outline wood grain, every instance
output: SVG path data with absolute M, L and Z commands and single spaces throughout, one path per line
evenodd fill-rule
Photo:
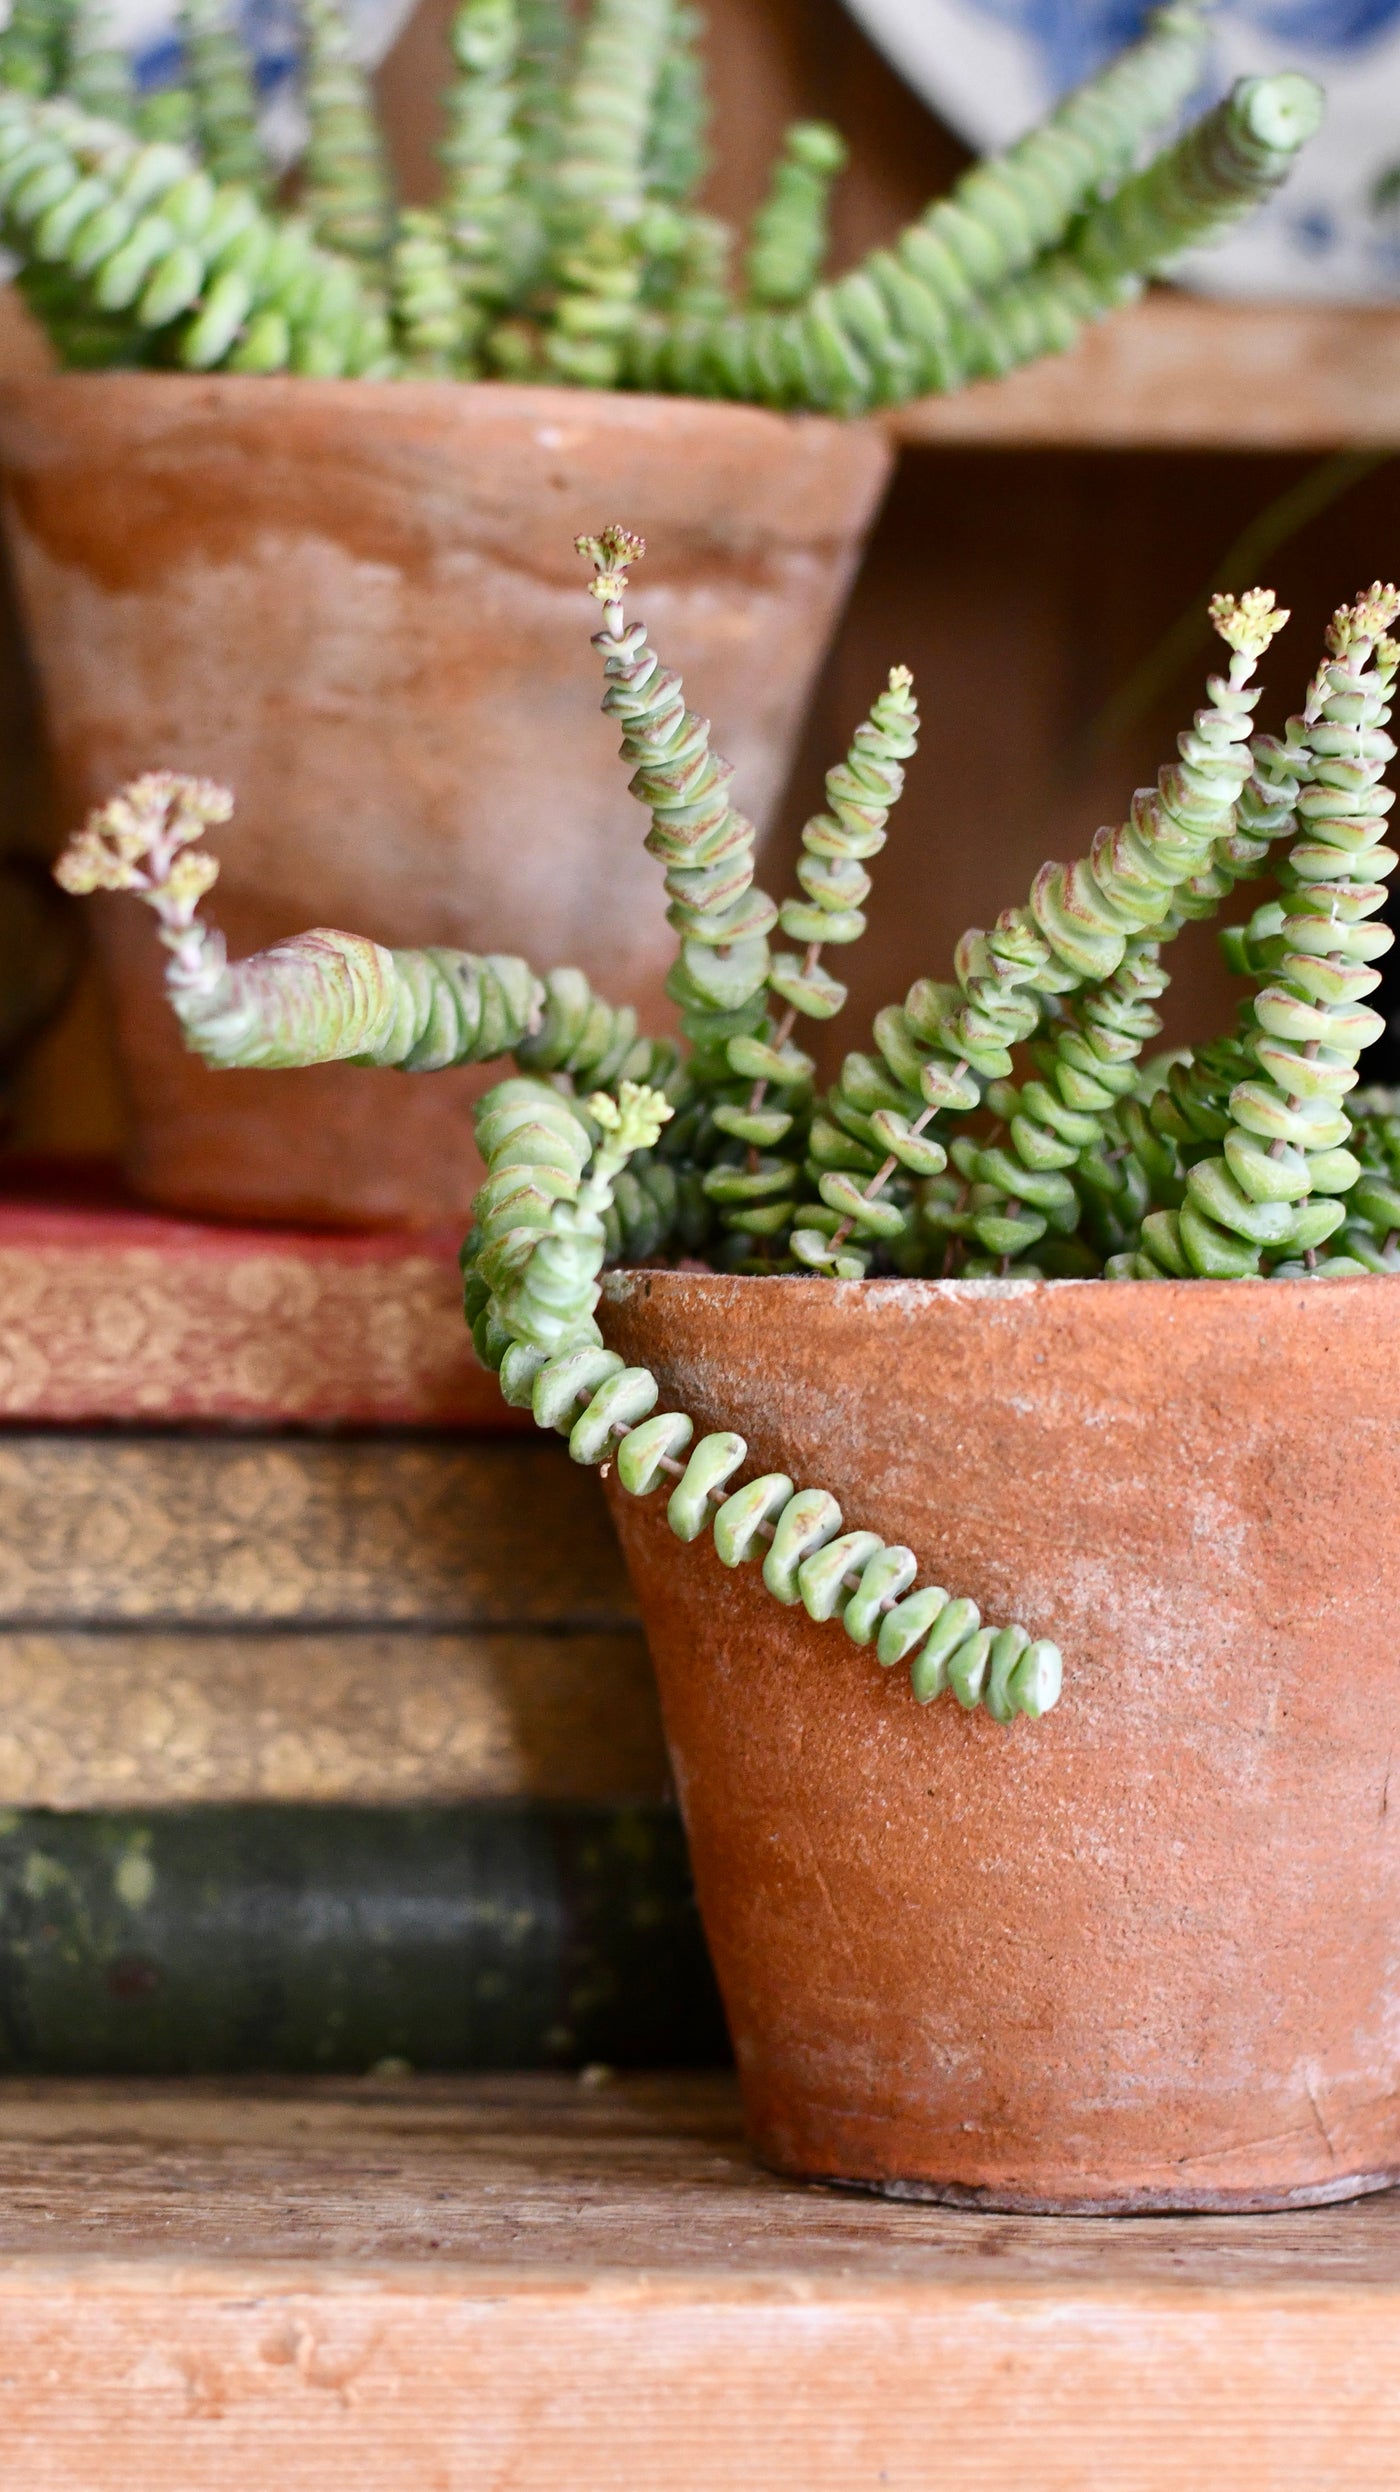
M 1219 302 L 1164 290 L 1086 332 L 1071 352 L 952 396 L 921 400 L 889 418 L 896 435 L 904 443 L 1123 448 L 1323 450 L 1351 446 L 1400 447 L 1400 309 Z
M 1293 2217 L 1059 2222 L 963 2214 L 790 2187 L 751 2167 L 727 2086 L 708 2079 L 618 2082 L 601 2090 L 539 2078 L 234 2088 L 9 2084 L 0 2089 L 0 2439 L 14 2479 L 35 2492 L 242 2492 L 253 2467 L 281 2492 L 469 2492 L 835 2492 L 885 2484 L 911 2492 L 1075 2492 L 1373 2492 L 1400 2463 L 1400 2205 L 1394 2197 Z
M 257 1801 L 385 1806 L 506 1798 L 618 1801 L 655 1798 L 668 1786 L 668 1771 L 652 1672 L 639 1631 L 608 1633 L 261 1632 L 252 1634 L 35 1632 L 0 1634 L 0 1808 L 124 1809 Z
M 442 1628 L 548 1626 L 611 1631 L 635 1615 L 598 1482 L 549 1442 L 87 1437 L 37 1434 L 0 1434 L 0 1628 L 149 1621 L 255 1624 L 414 1623 Z

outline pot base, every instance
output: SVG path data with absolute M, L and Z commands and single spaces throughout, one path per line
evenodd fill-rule
M 924 2181 L 853 2179 L 832 2174 L 798 2172 L 768 2161 L 768 2168 L 790 2179 L 898 2201 L 938 2204 L 976 2213 L 1067 2217 L 1162 2216 L 1181 2214 L 1270 2214 L 1326 2206 L 1384 2191 L 1400 2184 L 1400 2167 L 1280 2190 L 1146 2190 L 1111 2192 L 1101 2195 L 1065 2197 Z

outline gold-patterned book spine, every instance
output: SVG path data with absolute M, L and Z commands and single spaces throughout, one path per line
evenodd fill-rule
M 312 1425 L 443 1427 L 489 1432 L 529 1427 L 529 1417 L 506 1409 L 493 1377 L 477 1363 L 463 1322 L 456 1237 L 441 1235 L 352 1235 L 219 1226 L 90 1199 L 71 1183 L 65 1193 L 0 1197 L 0 1420 L 86 1424 L 179 1422 L 273 1427 Z

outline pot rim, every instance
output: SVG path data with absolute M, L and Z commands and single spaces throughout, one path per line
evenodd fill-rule
M 0 375 L 0 402 L 59 389 L 88 394 L 224 397 L 272 404 L 276 393 L 304 404 L 345 402 L 348 395 L 405 407 L 509 408 L 514 403 L 531 418 L 577 421 L 590 410 L 599 422 L 630 430 L 634 421 L 653 422 L 657 407 L 674 407 L 736 430 L 756 423 L 764 427 L 814 429 L 865 439 L 889 440 L 890 424 L 882 414 L 845 417 L 814 410 L 776 410 L 753 403 L 677 393 L 585 388 L 580 385 L 419 377 L 316 376 L 291 373 L 254 374 L 141 369 L 55 370 Z
M 1270 1278 L 1259 1274 L 1240 1279 L 1164 1278 L 1150 1284 L 1101 1276 L 1049 1278 L 1019 1275 L 939 1278 L 886 1275 L 844 1280 L 809 1271 L 777 1274 L 737 1274 L 644 1265 L 611 1267 L 601 1275 L 604 1303 L 618 1305 L 652 1292 L 709 1295 L 713 1292 L 790 1290 L 795 1286 L 829 1295 L 837 1306 L 893 1304 L 897 1306 L 987 1304 L 1073 1292 L 1151 1288 L 1157 1303 L 1163 1291 L 1200 1303 L 1244 1290 L 1267 1289 L 1280 1304 L 1302 1292 L 1311 1304 L 1322 1294 L 1368 1286 L 1379 1290 L 1400 1281 L 1400 1273 Z

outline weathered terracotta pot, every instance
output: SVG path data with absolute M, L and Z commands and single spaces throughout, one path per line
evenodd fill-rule
M 781 2170 L 1001 2209 L 1265 2209 L 1327 2201 L 1385 2185 L 1400 2174 L 1400 1706 L 1400 1285 L 1387 1277 L 1311 1283 L 834 1283 L 640 1273 L 614 1277 L 604 1315 L 610 1342 L 660 1373 L 663 1403 L 746 1435 L 753 1465 L 834 1490 L 850 1520 L 912 1545 L 933 1580 L 1062 1643 L 1067 1683 L 1055 1713 L 1005 1729 L 945 1698 L 927 1710 L 840 1632 L 775 1605 L 751 1567 L 727 1573 L 708 1540 L 685 1549 L 667 1532 L 662 1499 L 613 1498 L 654 1654 L 702 1905 L 758 2151 Z
M 0 446 L 6 516 L 68 821 L 137 770 L 165 765 L 223 779 L 238 792 L 238 818 L 220 838 L 219 914 L 236 953 L 313 924 L 336 924 L 396 944 L 443 943 L 581 965 L 610 996 L 669 1026 L 661 985 L 674 950 L 660 880 L 604 718 L 575 534 L 619 519 L 649 534 L 655 552 L 635 599 L 737 768 L 740 798 L 762 829 L 779 799 L 806 704 L 889 468 L 890 451 L 876 429 L 696 402 L 487 385 L 114 374 L 23 379 L 0 388 Z M 100 937 L 113 982 L 134 1128 L 129 1176 L 147 1197 L 205 1213 L 428 1225 L 464 1218 L 480 1171 L 471 1145 L 469 1107 L 488 1075 L 461 1072 L 422 1083 L 340 1069 L 229 1078 L 188 1058 L 159 990 L 159 954 L 141 910 L 104 910 Z

